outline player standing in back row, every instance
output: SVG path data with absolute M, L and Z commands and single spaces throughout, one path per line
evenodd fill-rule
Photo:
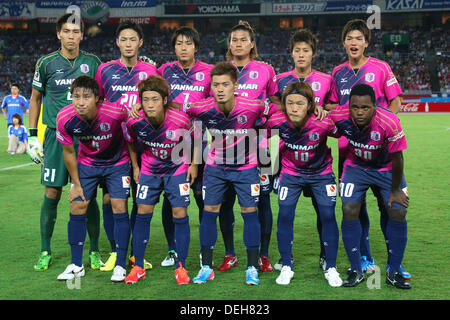
M 276 84 L 276 76 L 273 67 L 263 62 L 255 60 L 258 56 L 255 33 L 247 21 L 241 21 L 231 29 L 228 38 L 229 47 L 226 56 L 229 61 L 235 66 L 238 74 L 238 87 L 235 92 L 237 95 L 251 99 L 269 100 L 277 105 L 281 105 Z M 261 239 L 258 266 L 260 270 L 266 272 L 272 271 L 273 267 L 268 258 L 269 254 L 269 247 L 273 220 L 270 202 L 270 193 L 272 190 L 272 176 L 268 141 L 267 137 L 260 137 L 252 143 L 257 143 L 262 151 L 258 152 L 258 157 L 261 182 L 261 192 L 258 204 L 258 215 L 261 227 Z M 233 208 L 236 193 L 231 187 L 227 192 L 221 213 L 219 218 L 226 251 L 226 255 L 223 262 L 217 270 L 226 271 L 237 264 L 234 248 L 233 232 L 234 218 Z M 261 153 L 265 155 L 265 161 L 262 161 Z
M 165 63 L 158 68 L 159 73 L 166 80 L 170 87 L 169 102 L 174 102 L 179 104 L 195 102 L 207 98 L 210 94 L 210 71 L 213 67 L 212 65 L 196 60 L 195 55 L 200 48 L 200 40 L 198 32 L 194 29 L 186 26 L 183 26 L 176 30 L 172 36 L 171 43 L 177 57 L 177 61 Z M 162 217 L 165 235 L 168 243 L 168 253 L 165 259 L 161 263 L 162 266 L 170 266 L 175 265 L 177 256 L 175 251 L 174 230 L 174 225 L 172 219 L 172 210 L 169 199 L 165 196 L 162 207 Z M 200 164 L 197 178 L 191 186 L 199 212 L 199 223 L 201 220 L 203 211 L 202 184 L 203 170 L 204 164 Z M 207 140 L 203 138 L 203 150 L 206 148 Z M 203 137 L 205 137 L 205 130 L 203 130 Z
M 83 22 L 79 16 L 67 13 L 58 18 L 56 25 L 56 32 L 61 44 L 61 49 L 41 57 L 37 62 L 30 101 L 28 153 L 34 162 L 42 164 L 41 184 L 45 185 L 45 193 L 40 215 L 41 245 L 41 252 L 39 260 L 33 268 L 37 271 L 42 271 L 47 269 L 52 259 L 52 254 L 50 245 L 57 214 L 57 208 L 61 195 L 63 186 L 67 184 L 69 176 L 64 163 L 62 145 L 56 140 L 56 116 L 61 109 L 72 102 L 70 86 L 74 79 L 81 75 L 88 75 L 94 77 L 101 62 L 96 56 L 80 50 L 79 45 L 83 38 L 84 26 Z M 100 215 L 96 200 L 90 202 L 87 212 L 87 228 L 90 239 L 90 252 L 91 268 L 98 269 L 102 266 L 98 245 L 100 229 Z M 42 121 L 47 126 L 43 148 L 37 136 L 37 126 L 42 103 L 43 105 L 43 114 Z
M 139 49 L 143 44 L 143 32 L 140 26 L 133 22 L 129 21 L 124 21 L 116 28 L 116 44 L 120 50 L 121 56 L 119 59 L 109 62 L 100 65 L 96 75 L 96 79 L 99 84 L 100 90 L 100 96 L 111 102 L 118 102 L 122 105 L 129 111 L 134 104 L 138 101 L 138 83 L 152 75 L 159 75 L 156 67 L 152 64 L 139 60 L 138 55 Z M 103 220 L 104 228 L 111 246 L 111 254 L 100 271 L 110 271 L 114 268 L 117 255 L 116 246 L 114 239 L 114 222 L 112 208 L 106 188 L 103 188 L 104 192 L 103 201 Z M 137 207 L 135 197 L 136 185 L 132 180 L 132 191 L 133 205 L 130 224 L 132 228 L 136 217 Z M 150 263 L 145 260 L 145 266 L 147 270 L 152 267 Z M 125 122 L 122 127 L 126 131 Z
M 277 75 L 277 81 L 278 91 L 282 97 L 285 89 L 289 84 L 297 82 L 307 82 L 311 87 L 315 96 L 315 104 L 323 107 L 327 104 L 330 93 L 332 80 L 330 75 L 318 71 L 312 68 L 312 61 L 317 53 L 317 39 L 311 31 L 307 29 L 301 29 L 294 33 L 290 40 L 289 49 L 295 65 L 294 69 Z M 305 197 L 311 197 L 317 216 L 317 226 L 320 242 L 320 250 L 319 265 L 326 271 L 325 260 L 326 262 L 325 249 L 322 240 L 322 227 L 321 220 L 319 215 L 320 211 L 316 200 L 309 187 L 305 186 L 303 193 Z M 282 266 L 282 259 L 274 266 L 276 270 L 281 270 Z M 282 138 L 280 141 L 280 150 L 283 148 L 284 142 Z
M 260 192 L 260 187 L 257 166 L 257 154 L 254 142 L 256 138 L 255 124 L 260 118 L 270 116 L 276 109 L 276 105 L 270 105 L 262 101 L 234 95 L 238 86 L 236 69 L 230 62 L 219 62 L 211 71 L 211 86 L 215 96 L 199 102 L 184 105 L 184 109 L 188 115 L 199 119 L 207 126 L 212 136 L 212 142 L 204 172 L 203 187 L 205 208 L 200 226 L 200 238 L 202 254 L 202 268 L 193 283 L 202 283 L 214 278 L 214 273 L 211 267 L 212 263 L 213 249 L 217 239 L 217 230 L 216 221 L 219 214 L 225 192 L 229 187 L 234 188 L 238 196 L 241 212 L 244 222 L 243 238 L 247 253 L 248 260 L 246 276 L 246 283 L 252 285 L 260 284 L 257 269 L 261 229 L 256 209 Z
M 348 61 L 334 68 L 332 75 L 333 80 L 330 98 L 330 103 L 337 103 L 327 107 L 329 108 L 337 105 L 348 105 L 349 101 L 350 92 L 353 87 L 358 84 L 367 84 L 374 88 L 377 107 L 388 109 L 395 114 L 399 112 L 401 103 L 400 98 L 402 92 L 397 80 L 390 67 L 386 62 L 365 55 L 365 51 L 370 43 L 371 39 L 371 32 L 364 20 L 359 19 L 349 20 L 342 30 L 342 42 L 348 56 Z M 360 219 L 363 230 L 361 242 L 361 263 L 363 270 L 373 271 L 375 267 L 375 262 L 371 254 L 369 239 L 369 218 L 365 201 L 362 202 Z M 388 216 L 378 191 L 375 187 L 373 191 L 377 197 L 379 209 L 381 213 L 380 218 L 380 222 L 386 241 L 387 250 L 389 251 L 389 245 L 386 235 L 387 218 Z M 341 175 L 344 161 L 349 151 L 348 141 L 344 136 L 338 140 L 339 150 L 339 178 Z M 405 278 L 410 278 L 410 274 L 402 268 L 402 273 Z

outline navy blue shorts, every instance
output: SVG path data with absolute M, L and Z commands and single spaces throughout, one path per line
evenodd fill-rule
M 261 195 L 269 195 L 273 190 L 273 176 L 268 174 L 263 174 L 260 174 L 260 181 L 261 191 Z
M 162 191 L 164 191 L 172 207 L 187 207 L 190 202 L 190 183 L 186 179 L 186 173 L 175 175 L 166 174 L 162 175 L 146 175 L 141 173 L 140 176 L 136 196 L 136 204 L 153 205 L 159 202 Z
M 342 176 L 339 188 L 341 197 L 343 202 L 353 202 L 358 203 L 363 202 L 367 191 L 369 187 L 378 189 L 381 195 L 385 204 L 387 204 L 391 192 L 392 178 L 392 171 L 379 171 L 375 169 L 370 169 L 359 167 L 353 167 L 348 165 L 344 165 Z M 408 194 L 406 181 L 403 175 L 401 184 L 401 188 L 406 195 Z M 393 203 L 391 208 L 405 208 L 397 203 Z
M 97 186 L 104 184 L 108 190 L 111 198 L 116 199 L 125 199 L 129 197 L 131 180 L 130 173 L 130 164 L 126 163 L 117 166 L 99 167 L 94 167 L 88 166 L 78 163 L 78 172 L 80 181 L 83 191 L 86 200 L 90 200 L 96 196 Z M 74 200 L 77 201 L 82 201 L 80 197 Z
M 203 164 L 199 164 L 198 167 L 198 173 L 197 178 L 193 181 L 195 182 L 191 185 L 191 189 L 195 192 L 196 191 L 202 191 L 203 179 L 205 165 Z
M 257 168 L 242 170 L 224 169 L 220 167 L 214 167 L 206 164 L 204 172 L 202 193 L 205 205 L 217 205 L 222 203 L 225 192 L 229 187 L 233 187 L 238 197 L 238 200 L 241 207 L 256 207 L 259 201 L 260 189 L 260 179 Z
M 296 205 L 303 189 L 309 188 L 316 199 L 319 205 L 328 206 L 336 206 L 337 189 L 334 174 L 332 173 L 321 175 L 320 174 L 307 176 L 303 175 L 298 176 L 282 173 L 279 178 L 278 195 L 279 205 Z

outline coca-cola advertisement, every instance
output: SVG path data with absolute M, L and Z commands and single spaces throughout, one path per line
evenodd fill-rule
M 405 113 L 426 112 L 450 112 L 450 103 L 434 103 L 414 102 L 410 102 L 408 103 L 402 103 L 402 104 L 400 108 L 400 112 Z

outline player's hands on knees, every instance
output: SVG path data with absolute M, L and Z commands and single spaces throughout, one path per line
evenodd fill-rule
M 316 107 L 314 111 L 314 115 L 316 115 L 316 119 L 320 121 L 322 121 L 324 119 L 328 112 L 325 110 L 324 110 L 322 106 L 316 105 Z
M 388 208 L 391 208 L 393 202 L 397 203 L 405 207 L 406 209 L 409 205 L 409 197 L 400 189 L 396 190 L 392 190 L 387 204 Z
M 30 157 L 36 164 L 43 163 L 43 156 L 44 154 L 42 145 L 38 137 L 36 136 L 32 136 L 28 138 L 27 153 Z
M 139 111 L 140 111 L 142 107 L 141 103 L 137 103 L 133 105 L 129 113 L 132 118 L 137 118 L 141 115 L 139 115 Z
M 71 188 L 69 192 L 68 197 L 69 202 L 71 202 L 79 197 L 84 201 L 86 201 L 82 187 L 79 185 L 74 184 Z
M 187 177 L 186 179 L 191 182 L 189 183 L 192 185 L 197 177 L 198 175 L 198 165 L 196 164 L 191 164 L 188 169 L 187 173 Z

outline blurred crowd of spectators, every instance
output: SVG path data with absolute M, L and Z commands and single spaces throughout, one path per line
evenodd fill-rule
M 382 39 L 383 33 L 388 31 L 373 30 L 373 38 L 367 52 L 368 55 L 387 61 L 391 67 L 405 93 L 421 90 L 430 90 L 430 74 L 425 58 L 430 48 L 439 53 L 436 57 L 439 78 L 441 86 L 444 92 L 450 90 L 449 79 L 450 34 L 438 28 L 427 30 L 411 28 L 401 31 L 391 30 L 390 33 L 405 33 L 409 35 L 410 43 L 408 48 L 384 50 Z M 54 34 L 46 34 L 33 35 L 29 34 L 17 35 L 1 34 L 0 39 L 0 97 L 8 93 L 10 84 L 16 82 L 22 86 L 21 94 L 28 98 L 31 94 L 31 85 L 36 61 L 41 56 L 59 49 L 59 43 Z M 289 39 L 295 30 L 288 30 L 259 33 L 257 29 L 257 45 L 260 59 L 272 65 L 277 73 L 284 72 L 293 68 L 293 63 L 288 49 Z M 313 61 L 313 68 L 326 73 L 331 73 L 334 67 L 345 61 L 347 56 L 342 45 L 340 37 L 340 30 L 329 30 L 315 33 L 319 41 L 318 52 Z M 155 61 L 158 66 L 167 61 L 175 60 L 175 56 L 170 42 L 172 31 L 168 30 L 155 30 L 145 34 L 144 44 L 140 51 L 140 55 L 145 55 Z M 201 48 L 197 55 L 198 59 L 212 64 L 225 59 L 227 32 L 213 32 L 206 34 L 201 34 Z M 117 58 L 120 54 L 115 42 L 114 34 L 101 33 L 93 37 L 86 37 L 81 43 L 81 49 L 96 54 L 103 61 L 108 61 Z

